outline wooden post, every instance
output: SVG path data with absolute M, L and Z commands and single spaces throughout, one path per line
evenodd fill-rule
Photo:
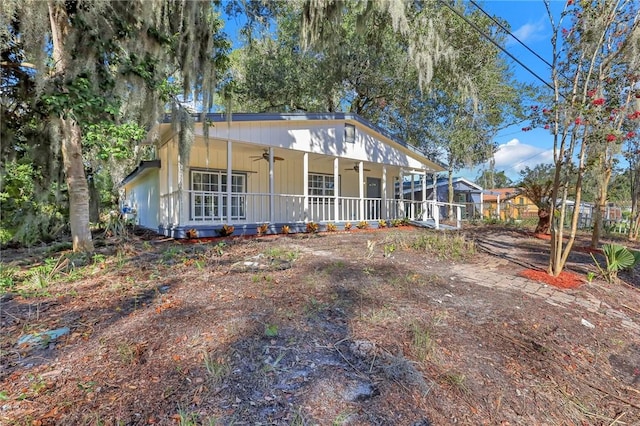
M 309 168 L 309 161 L 308 154 L 306 151 L 303 155 L 303 186 L 304 208 L 304 220 L 306 223 L 309 219 L 309 178 L 308 174 Z
M 334 221 L 339 221 L 342 219 L 338 216 L 340 215 L 339 194 L 339 159 L 337 156 L 334 160 L 334 168 L 333 172 L 334 178 Z
M 363 163 L 361 160 L 358 164 L 358 168 L 359 190 L 359 204 L 360 216 L 359 214 L 360 219 L 358 220 L 362 221 L 366 218 L 364 210 L 365 205 L 364 194 L 364 176 Z
M 227 139 L 227 158 L 226 181 L 227 189 L 226 193 L 227 201 L 227 210 L 226 215 L 228 224 L 232 224 L 232 207 L 231 209 L 232 201 L 232 188 L 231 184 L 232 178 L 232 143 L 230 139 Z M 225 217 L 222 214 L 221 217 Z
M 388 220 L 389 218 L 387 208 L 387 170 L 385 165 L 382 169 L 381 190 L 382 201 L 381 212 L 381 218 Z
M 274 205 L 275 201 L 274 196 L 275 187 L 274 182 L 274 148 L 269 146 L 269 220 L 273 223 L 275 219 L 274 217 L 275 213 L 275 209 Z

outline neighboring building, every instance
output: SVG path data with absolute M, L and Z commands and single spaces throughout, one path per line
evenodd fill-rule
M 122 208 L 132 214 L 139 225 L 179 238 L 184 237 L 188 230 L 196 229 L 199 237 L 214 236 L 223 225 L 234 225 L 236 234 L 255 234 L 257 226 L 267 223 L 271 232 L 278 232 L 285 223 L 292 231 L 303 230 L 306 222 L 345 224 L 366 220 L 373 226 L 381 219 L 406 218 L 426 221 L 433 220 L 431 202 L 420 197 L 401 201 L 396 198 L 395 183 L 404 180 L 403 176 L 419 174 L 429 175 L 445 170 L 442 166 L 426 158 L 422 153 L 354 114 L 233 114 L 228 121 L 224 114 L 210 114 L 207 118 L 211 123 L 208 144 L 204 141 L 201 122 L 195 125 L 195 138 L 187 164 L 183 168 L 179 157 L 177 136 L 170 123 L 160 125 L 160 141 L 156 146 L 157 160 L 142 163 L 123 180 Z
M 538 208 L 530 199 L 520 192 L 518 188 L 511 187 L 509 188 L 501 188 L 486 190 L 484 192 L 483 216 L 487 218 L 494 218 L 502 220 L 517 220 L 531 218 L 538 218 Z

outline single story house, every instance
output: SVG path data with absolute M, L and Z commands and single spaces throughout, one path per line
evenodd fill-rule
M 517 220 L 531 218 L 538 218 L 538 208 L 530 199 L 520 192 L 519 188 L 513 187 L 508 188 L 497 188 L 484 191 L 483 216 L 487 218 L 498 218 L 502 220 L 512 219 Z
M 438 222 L 438 212 L 434 212 L 433 202 L 422 197 L 399 200 L 395 191 L 395 183 L 404 181 L 405 175 L 420 175 L 425 181 L 427 176 L 444 170 L 443 166 L 427 158 L 423 153 L 355 114 L 341 113 L 267 114 L 209 114 L 206 121 L 210 123 L 208 142 L 203 136 L 202 123 L 196 122 L 194 130 L 195 137 L 187 161 L 182 161 L 178 145 L 178 136 L 168 121 L 160 125 L 155 160 L 143 162 L 124 179 L 121 186 L 123 211 L 127 211 L 139 225 L 181 239 L 196 229 L 198 237 L 215 236 L 223 225 L 234 226 L 236 235 L 256 233 L 258 226 L 266 225 L 269 233 L 280 232 L 284 224 L 290 227 L 291 232 L 303 231 L 307 222 L 322 224 L 332 223 L 341 226 L 349 222 L 354 226 L 362 220 L 375 227 L 379 220 L 404 219 Z

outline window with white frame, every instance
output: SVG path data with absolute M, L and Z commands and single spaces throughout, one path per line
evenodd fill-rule
M 335 180 L 333 175 L 317 174 L 313 174 L 309 173 L 309 195 L 318 197 L 318 200 L 324 199 L 321 197 L 332 197 L 336 194 L 335 191 Z
M 211 171 L 191 170 L 190 210 L 192 219 L 197 221 L 214 220 L 225 220 L 229 218 L 229 212 L 231 220 L 239 220 L 246 219 L 246 174 L 240 173 L 233 173 L 231 177 L 231 207 L 230 212 L 227 207 L 228 202 L 227 193 L 227 176 L 226 171 Z

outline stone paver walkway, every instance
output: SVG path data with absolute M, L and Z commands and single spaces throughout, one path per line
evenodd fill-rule
M 625 313 L 610 306 L 587 292 L 556 288 L 540 282 L 521 277 L 517 274 L 522 268 L 505 259 L 493 256 L 489 261 L 483 264 L 462 264 L 457 266 L 456 273 L 462 282 L 505 291 L 517 291 L 522 292 L 532 297 L 544 299 L 545 302 L 557 307 L 576 305 L 593 314 L 602 315 L 619 320 L 622 326 L 640 336 L 640 324 L 636 323 Z M 505 272 L 505 266 L 510 267 L 513 273 Z

